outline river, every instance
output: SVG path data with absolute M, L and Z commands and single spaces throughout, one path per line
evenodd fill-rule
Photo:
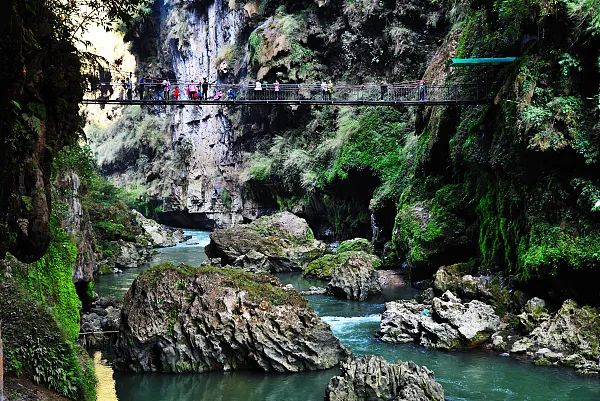
M 486 352 L 472 351 L 446 353 L 410 345 L 397 345 L 382 343 L 375 338 L 385 300 L 412 298 L 415 293 L 410 288 L 385 292 L 382 297 L 362 303 L 338 300 L 328 296 L 309 296 L 308 300 L 317 313 L 330 325 L 335 335 L 356 354 L 378 354 L 389 360 L 411 360 L 418 364 L 425 365 L 435 372 L 437 380 L 443 385 L 447 399 L 453 401 L 465 400 L 472 401 L 600 401 L 600 383 L 598 379 L 580 377 L 568 368 L 535 367 L 528 361 L 520 361 Z M 95 358 L 98 371 L 98 401 L 322 401 L 325 389 L 330 378 L 339 372 L 335 369 L 325 371 L 291 374 L 266 374 L 255 372 L 214 373 L 177 375 L 159 374 L 137 374 L 113 372 L 98 352 Z M 186 234 L 192 236 L 191 240 L 176 247 L 161 249 L 151 264 L 167 261 L 197 265 L 206 258 L 202 247 L 208 243 L 208 232 L 186 230 Z M 122 297 L 135 278 L 143 269 L 130 269 L 119 275 L 102 276 L 97 282 L 96 291 L 101 295 Z M 303 279 L 300 274 L 279 275 L 283 283 L 290 283 L 300 290 L 321 283 Z

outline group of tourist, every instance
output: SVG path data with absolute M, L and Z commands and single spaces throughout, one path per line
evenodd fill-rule
M 188 82 L 183 89 L 177 84 L 172 85 L 169 79 L 156 79 L 146 75 L 139 78 L 135 89 L 140 100 L 157 100 L 164 101 L 173 100 L 177 101 L 183 99 L 184 95 L 188 100 L 209 101 L 209 90 L 214 85 L 215 89 L 210 99 L 215 100 L 234 100 L 238 97 L 240 88 L 236 85 L 215 85 L 216 81 L 210 82 L 206 79 Z M 282 100 L 286 98 L 282 95 L 283 89 L 282 85 L 277 79 L 273 83 L 257 80 L 248 84 L 247 91 L 247 100 Z M 305 88 L 313 93 L 320 92 L 320 99 L 326 101 L 332 101 L 336 88 L 331 80 L 324 80 L 319 83 L 306 85 L 298 84 L 285 84 L 285 91 L 299 95 L 301 89 Z M 119 100 L 133 100 L 134 86 L 131 74 L 120 81 L 121 90 L 119 96 Z M 427 100 L 427 87 L 424 80 L 420 80 L 412 87 L 416 89 L 419 101 Z M 390 100 L 390 85 L 382 80 L 379 85 L 380 91 L 379 101 Z M 113 93 L 112 86 L 104 84 L 101 88 L 101 93 L 104 97 L 104 92 Z

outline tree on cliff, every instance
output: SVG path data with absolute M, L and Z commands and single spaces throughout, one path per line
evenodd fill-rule
M 51 163 L 54 154 L 64 146 L 77 140 L 82 121 L 79 115 L 79 104 L 83 95 L 82 85 L 81 60 L 84 56 L 74 45 L 79 35 L 93 23 L 108 28 L 116 21 L 128 21 L 143 7 L 148 5 L 148 0 L 9 0 L 3 4 L 3 11 L 0 16 L 0 54 L 8 55 L 0 68 L 0 166 L 0 258 L 8 251 L 24 261 L 32 261 L 42 257 L 49 243 L 48 224 L 51 207 L 50 192 Z

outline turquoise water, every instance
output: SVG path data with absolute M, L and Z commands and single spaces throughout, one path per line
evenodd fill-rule
M 129 288 L 136 277 L 143 271 L 154 265 L 164 262 L 171 262 L 176 264 L 183 263 L 194 265 L 198 265 L 207 259 L 203 248 L 210 242 L 209 232 L 196 230 L 188 230 L 184 230 L 185 235 L 192 236 L 190 240 L 172 247 L 158 249 L 158 253 L 154 257 L 149 265 L 137 268 L 125 269 L 122 274 L 113 274 L 101 276 L 95 283 L 95 291 L 102 296 L 113 296 L 117 298 L 122 298 L 125 293 Z
M 425 365 L 435 372 L 437 380 L 443 385 L 448 400 L 541 401 L 600 401 L 600 380 L 580 377 L 568 369 L 533 366 L 530 362 L 501 357 L 491 353 L 473 351 L 448 353 L 430 350 L 410 345 L 393 345 L 380 342 L 376 337 L 384 302 L 388 300 L 414 297 L 415 291 L 406 288 L 387 292 L 382 297 L 363 303 L 344 301 L 325 296 L 309 296 L 309 301 L 318 314 L 329 324 L 337 337 L 356 354 L 375 354 L 384 356 L 388 360 L 412 360 L 418 364 Z M 104 377 L 99 384 L 99 401 L 322 401 L 327 383 L 339 371 L 333 370 L 295 374 L 265 374 L 254 372 L 215 373 L 182 375 L 114 373 L 112 379 Z M 161 251 L 157 259 L 194 263 L 189 258 L 205 258 L 194 251 L 182 245 Z M 105 291 L 114 295 L 122 294 L 125 286 L 120 279 L 134 280 L 128 270 L 121 278 L 108 276 L 100 278 L 96 288 L 103 296 Z M 306 289 L 312 285 L 323 285 L 322 282 L 305 280 L 298 274 L 280 275 L 283 282 L 292 284 L 299 289 Z M 207 233 L 199 233 L 197 238 L 207 238 Z

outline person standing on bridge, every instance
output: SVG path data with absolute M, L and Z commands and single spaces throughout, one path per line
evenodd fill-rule
M 209 84 L 206 77 L 203 80 L 201 87 L 202 91 L 202 100 L 208 100 L 208 94 Z
M 380 84 L 380 100 L 383 101 L 387 97 L 388 91 L 388 86 L 387 84 L 383 79 Z
M 169 99 L 170 91 L 170 87 L 171 85 L 169 80 L 165 78 L 162 83 L 163 95 L 163 99 L 164 101 L 168 101 Z
M 127 93 L 127 98 L 130 102 L 132 100 L 133 94 L 133 85 L 131 79 L 131 72 L 130 75 L 127 79 L 126 81 Z
M 274 87 L 275 97 L 276 100 L 280 100 L 280 84 L 278 80 L 276 79 L 274 83 Z
M 180 86 L 176 85 L 173 92 L 173 99 L 176 101 L 178 101 L 180 96 L 180 92 L 179 87 Z
M 193 100 L 197 99 L 197 86 L 193 81 L 188 84 L 188 93 L 189 99 Z
M 120 83 L 121 85 L 119 93 L 119 100 L 121 100 L 121 101 L 125 99 L 126 87 L 126 83 L 125 79 L 121 79 Z
M 328 92 L 327 93 L 328 86 L 326 81 L 324 79 L 321 83 L 321 86 L 322 100 L 327 100 Z
M 328 96 L 329 100 L 332 100 L 333 98 L 334 86 L 332 80 L 330 80 L 327 87 Z
M 418 87 L 419 99 L 421 101 L 425 101 L 426 99 L 426 84 L 424 80 L 420 80 L 419 83 Z
M 257 100 L 261 98 L 263 88 L 261 83 L 260 80 L 257 79 L 255 85 L 254 91 L 255 97 Z

